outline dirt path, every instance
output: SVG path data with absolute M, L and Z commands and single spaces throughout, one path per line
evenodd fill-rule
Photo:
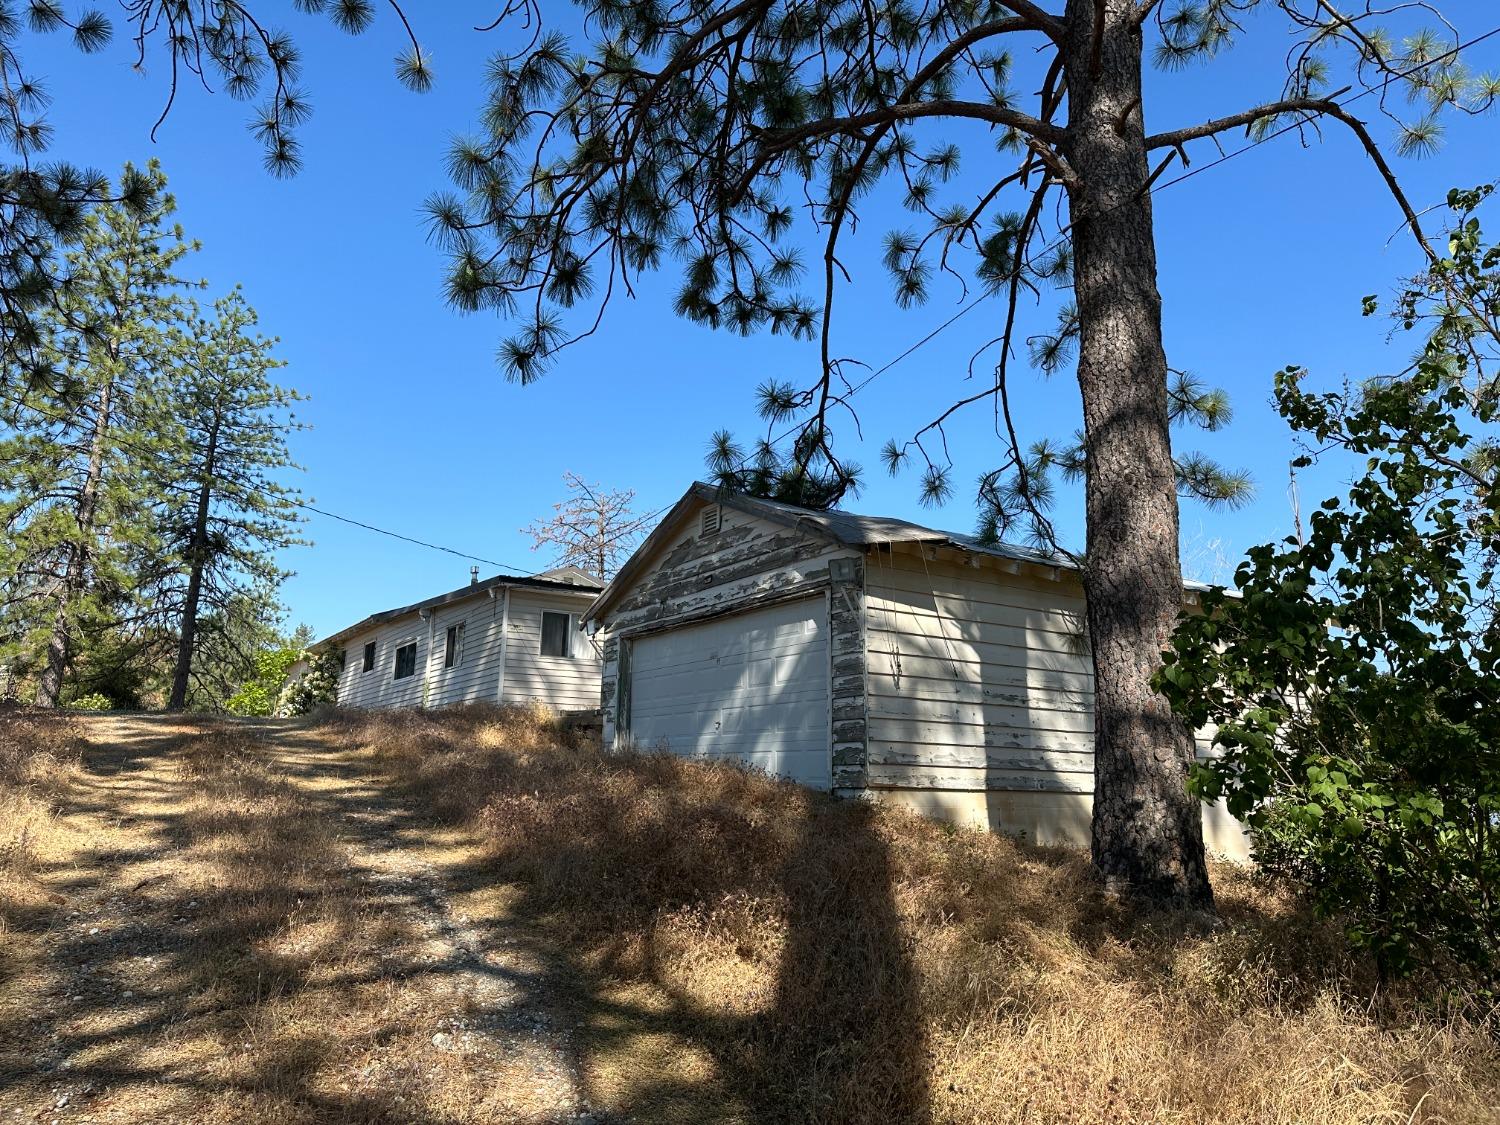
M 610 1118 L 586 1105 L 577 1049 L 557 1001 L 557 970 L 520 924 L 504 926 L 504 897 L 475 877 L 475 842 L 428 822 L 357 758 L 301 723 L 273 721 L 205 726 L 144 715 L 95 720 L 83 772 L 66 803 L 66 846 L 42 875 L 56 907 L 44 932 L 8 935 L 0 997 L 0 1121 L 431 1121 L 603 1122 Z

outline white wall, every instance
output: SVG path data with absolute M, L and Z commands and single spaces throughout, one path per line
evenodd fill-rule
M 345 661 L 338 685 L 338 704 L 356 708 L 443 706 L 474 702 L 496 702 L 499 692 L 504 591 L 496 588 L 494 598 L 485 593 L 434 609 L 429 642 L 429 622 L 414 613 L 343 640 Z M 592 708 L 599 706 L 600 662 L 596 649 L 575 623 L 593 597 L 510 588 L 510 632 L 506 635 L 504 703 L 542 702 L 561 710 Z M 569 613 L 574 621 L 573 656 L 566 658 L 542 657 L 539 652 L 542 609 Z M 396 648 L 414 639 L 418 645 L 416 675 L 399 681 L 393 679 Z M 464 627 L 463 643 L 454 667 L 445 667 L 446 629 L 461 622 Z M 376 641 L 376 665 L 369 673 L 362 672 L 364 644 Z
M 1012 574 L 1004 561 L 981 559 L 977 568 L 953 551 L 928 560 L 917 548 L 899 545 L 892 551 L 871 551 L 866 559 L 866 611 L 868 783 L 871 788 L 930 814 L 1025 834 L 1041 842 L 1086 843 L 1093 784 L 1093 674 L 1084 631 L 1084 600 L 1076 572 L 1057 569 L 1055 582 L 1026 569 Z M 1243 834 L 1225 810 L 1209 808 L 1204 818 L 1211 849 L 1243 856 Z M 1208 752 L 1207 738 L 1199 737 L 1199 756 Z
M 337 700 L 340 706 L 359 708 L 404 707 L 418 706 L 421 701 L 422 671 L 428 650 L 426 623 L 413 614 L 349 638 L 344 643 L 345 661 L 338 685 Z M 413 640 L 418 644 L 416 674 L 401 680 L 393 679 L 396 649 Z M 364 645 L 373 640 L 376 644 L 374 668 L 368 672 L 362 671 Z
M 484 595 L 434 610 L 431 654 L 426 667 L 428 679 L 426 700 L 428 707 L 475 702 L 495 702 L 498 678 L 499 645 L 503 591 L 496 590 L 494 598 Z M 460 624 L 464 626 L 462 643 L 456 664 L 450 668 L 444 666 L 446 651 L 446 629 Z
M 595 645 L 584 631 L 578 628 L 578 622 L 588 603 L 579 599 L 513 588 L 510 607 L 510 632 L 507 640 L 504 702 L 542 701 L 562 710 L 596 708 L 600 705 L 601 659 Z M 542 614 L 544 610 L 570 613 L 571 656 L 566 657 L 542 656 L 540 651 Z

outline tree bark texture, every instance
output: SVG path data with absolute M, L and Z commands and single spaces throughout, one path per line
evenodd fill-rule
M 1185 787 L 1194 751 L 1193 737 L 1150 683 L 1181 610 L 1182 587 L 1178 548 L 1178 503 L 1170 439 L 1165 356 L 1141 97 L 1142 37 L 1135 21 L 1136 0 L 1069 0 L 1064 58 L 1070 117 L 1065 154 L 1078 180 L 1070 185 L 1075 294 L 1081 329 L 1078 368 L 1085 426 L 1087 542 L 1084 581 L 1095 678 L 1095 782 L 1091 851 L 1096 868 L 1112 890 L 1206 907 L 1212 904 L 1203 846 L 1201 804 Z
M 99 388 L 86 472 L 76 508 L 77 538 L 68 546 L 68 560 L 57 602 L 57 606 L 42 673 L 37 686 L 36 705 L 52 709 L 58 705 L 65 676 L 72 657 L 71 634 L 76 603 L 86 586 L 88 578 L 89 548 L 93 532 L 112 406 L 113 379 L 105 378 Z
M 216 416 L 209 434 L 205 457 L 204 477 L 199 491 L 189 551 L 190 569 L 168 710 L 179 711 L 185 708 L 196 637 L 196 623 L 201 597 L 203 573 L 208 557 L 207 536 L 220 421 Z

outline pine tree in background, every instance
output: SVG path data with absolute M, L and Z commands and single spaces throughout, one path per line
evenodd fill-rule
M 5 593 L 6 644 L 26 667 L 40 665 L 35 702 L 44 707 L 56 706 L 75 656 L 86 639 L 137 618 L 135 564 L 155 554 L 156 465 L 173 451 L 165 394 L 180 342 L 172 328 L 185 314 L 184 282 L 173 271 L 193 247 L 168 220 L 176 207 L 154 162 L 144 173 L 127 166 L 124 180 L 145 179 L 155 203 L 143 212 L 117 205 L 98 208 L 86 218 L 79 246 L 66 255 L 71 284 L 38 318 L 37 348 L 48 377 L 7 381 L 17 396 L 3 400 L 7 435 L 0 444 L 0 515 L 7 531 L 0 543 L 0 577 Z
M 186 329 L 170 398 L 176 440 L 169 456 L 157 463 L 152 491 L 162 496 L 158 535 L 168 565 L 152 584 L 152 598 L 162 619 L 177 635 L 168 709 L 185 708 L 199 667 L 211 663 L 226 675 L 252 666 L 257 652 L 239 647 L 245 630 L 224 627 L 240 616 L 273 628 L 281 612 L 276 590 L 288 574 L 275 564 L 275 552 L 297 543 L 298 493 L 280 478 L 293 466 L 286 438 L 298 428 L 292 409 L 301 396 L 270 381 L 268 374 L 285 364 L 271 355 L 275 341 L 254 332 L 258 317 L 238 290 L 214 303 L 213 317 L 197 317 Z M 206 617 L 216 627 L 200 629 Z
M 605 490 L 598 484 L 590 484 L 577 474 L 565 471 L 563 478 L 570 495 L 566 500 L 554 505 L 556 514 L 549 520 L 534 522 L 521 530 L 534 538 L 533 550 L 553 547 L 553 566 L 574 566 L 604 581 L 608 581 L 633 551 L 651 524 L 651 517 L 638 514 L 632 508 L 635 490 Z

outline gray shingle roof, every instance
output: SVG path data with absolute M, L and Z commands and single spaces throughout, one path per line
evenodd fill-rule
M 811 510 L 775 501 L 740 496 L 722 500 L 734 505 L 774 512 L 803 526 L 813 527 L 839 542 L 852 546 L 871 546 L 883 543 L 906 542 L 929 542 L 987 555 L 1044 565 L 1071 568 L 1077 566 L 1070 557 L 1009 543 L 985 543 L 973 535 L 931 528 L 893 517 L 872 516 L 838 510 Z M 721 500 L 718 491 L 711 486 L 698 483 L 693 490 L 707 489 L 704 498 L 712 502 Z

